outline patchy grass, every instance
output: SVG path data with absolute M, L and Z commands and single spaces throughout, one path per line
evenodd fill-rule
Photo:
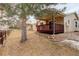
M 32 56 L 36 55 L 41 56 L 39 55 L 43 56 L 41 55 L 46 56 L 54 56 L 55 54 L 55 56 L 59 55 L 57 56 L 64 55 L 79 55 L 79 51 L 78 51 L 66 46 L 62 46 L 56 43 L 51 41 L 47 38 L 41 36 L 37 34 L 33 31 L 28 31 L 28 35 L 27 33 L 28 37 L 28 40 L 26 42 L 22 43 L 20 43 L 20 30 L 13 30 L 10 34 L 6 41 L 5 40 L 6 44 L 5 42 L 5 47 L 0 48 L 0 55 L 8 55 L 12 56 L 13 55 L 17 56 L 21 55 L 19 56 L 27 55 L 25 56 L 32 55 Z

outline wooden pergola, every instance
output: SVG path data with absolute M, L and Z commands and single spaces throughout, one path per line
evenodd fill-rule
M 64 15 L 60 14 L 62 15 L 59 15 L 55 16 L 55 20 L 53 20 L 52 21 L 52 17 L 50 15 L 41 17 L 42 18 L 38 18 L 39 20 L 47 22 L 45 23 L 47 24 L 45 24 L 41 26 L 40 24 L 37 28 L 37 31 L 40 32 L 44 32 L 48 31 L 46 32 L 54 34 L 57 33 L 63 33 L 64 31 Z M 49 22 L 52 22 L 53 21 L 52 26 L 51 24 L 52 28 L 53 29 L 49 29 L 50 25 Z M 42 28 L 43 27 L 43 29 L 40 30 L 40 28 Z

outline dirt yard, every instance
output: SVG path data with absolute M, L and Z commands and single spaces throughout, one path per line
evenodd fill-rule
M 49 38 L 46 38 L 37 34 L 33 31 L 28 31 L 28 35 L 27 33 L 28 37 L 28 40 L 26 42 L 22 43 L 20 43 L 20 30 L 13 30 L 7 38 L 7 40 L 5 42 L 5 46 L 4 47 L 0 47 L 0 55 L 9 56 L 30 56 L 28 55 L 35 56 L 60 56 L 65 55 L 65 56 L 69 55 L 67 56 L 75 55 L 79 55 L 79 51 L 73 49 L 66 46 L 61 46 L 57 44 L 56 44 L 48 39 Z

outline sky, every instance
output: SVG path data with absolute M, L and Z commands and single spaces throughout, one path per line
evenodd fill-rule
M 34 16 L 29 16 L 29 20 L 28 18 L 27 23 L 35 24 L 36 22 L 36 18 L 35 20 Z
M 69 3 L 65 4 L 60 4 L 56 6 L 58 9 L 65 7 L 67 7 L 65 11 L 65 13 L 69 13 L 76 12 L 79 14 L 79 3 Z

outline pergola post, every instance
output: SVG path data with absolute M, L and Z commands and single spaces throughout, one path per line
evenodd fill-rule
M 55 24 L 55 18 L 53 18 L 53 36 L 52 37 L 54 41 L 55 38 L 55 26 L 56 22 Z
M 55 23 L 56 25 L 55 18 L 52 16 L 51 20 L 53 21 L 52 26 L 52 35 L 49 37 L 54 40 L 55 38 L 55 28 L 56 30 L 55 26 L 56 27 Z
M 55 19 L 53 22 L 53 34 L 55 34 Z

